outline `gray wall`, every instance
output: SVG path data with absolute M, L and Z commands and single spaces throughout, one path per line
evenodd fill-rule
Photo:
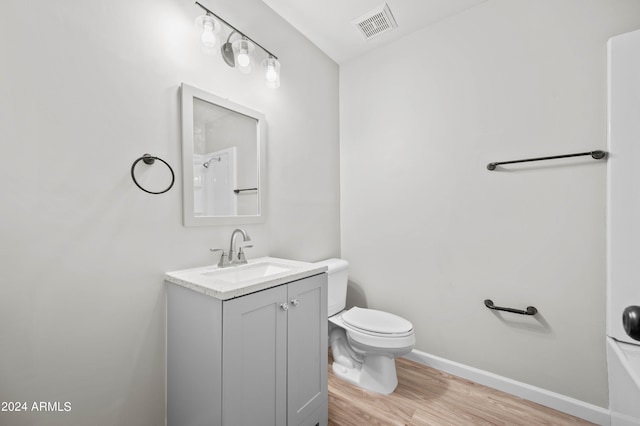
M 182 227 L 182 198 L 179 84 L 185 82 L 265 113 L 268 125 L 268 216 L 266 224 L 245 226 L 255 243 L 248 256 L 272 255 L 307 261 L 339 255 L 338 100 L 338 66 L 258 0 L 204 1 L 208 6 L 279 56 L 282 63 L 282 86 L 276 90 L 266 89 L 261 71 L 247 77 L 200 52 L 199 35 L 192 22 L 202 11 L 189 0 L 43 1 L 4 0 L 0 6 L 0 188 L 2 212 L 0 223 L 0 401 L 70 401 L 71 413 L 0 413 L 0 424 L 23 425 L 164 425 L 165 299 L 163 272 L 215 263 L 209 247 L 227 247 L 233 226 L 190 228 Z M 135 187 L 128 173 L 133 161 L 146 152 L 162 157 L 173 166 L 178 176 L 173 190 L 153 197 Z M 145 170 L 158 176 L 149 180 L 160 187 L 169 180 L 157 164 Z
M 340 66 L 342 257 L 350 261 L 351 290 L 362 303 L 402 315 L 414 323 L 419 350 L 602 406 L 607 406 L 605 346 L 605 162 L 582 159 L 514 166 L 491 172 L 485 168 L 488 162 L 601 149 L 606 149 L 606 39 L 640 27 L 640 3 L 636 0 L 493 0 Z M 534 304 L 541 313 L 535 318 L 493 313 L 482 305 L 487 297 L 499 305 L 521 308 Z

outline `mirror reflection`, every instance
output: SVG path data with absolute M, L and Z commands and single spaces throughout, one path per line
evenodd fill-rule
M 261 206 L 264 196 L 261 189 L 264 185 L 261 172 L 263 170 L 264 120 L 261 114 L 190 86 L 182 84 L 183 118 L 184 211 L 185 225 L 204 225 L 246 223 L 260 221 L 262 217 Z

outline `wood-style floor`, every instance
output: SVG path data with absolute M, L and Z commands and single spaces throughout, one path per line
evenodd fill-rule
M 417 426 L 452 425 L 456 426 L 473 425 L 592 425 L 586 421 L 487 387 L 402 358 L 396 359 L 396 365 L 399 385 L 390 396 L 383 396 L 362 390 L 336 377 L 331 368 L 332 358 L 329 354 L 329 426 L 368 425 L 398 425 Z

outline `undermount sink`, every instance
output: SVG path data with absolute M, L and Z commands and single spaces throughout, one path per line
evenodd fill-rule
M 267 261 L 263 263 L 258 263 L 235 266 L 207 271 L 206 271 L 201 274 L 216 279 L 214 280 L 222 281 L 234 284 L 266 277 L 277 274 L 288 272 L 292 270 L 292 268 L 282 264 Z
M 233 298 L 314 275 L 326 272 L 327 267 L 317 264 L 270 257 L 265 257 L 249 260 L 247 264 L 233 266 L 222 268 L 215 266 L 208 266 L 166 273 L 165 281 L 185 287 L 222 300 Z

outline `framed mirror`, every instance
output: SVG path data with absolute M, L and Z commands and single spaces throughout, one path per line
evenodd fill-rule
M 183 83 L 181 87 L 182 113 L 183 193 L 183 217 L 185 226 L 199 226 L 255 223 L 264 221 L 265 186 L 265 119 L 263 114 Z

